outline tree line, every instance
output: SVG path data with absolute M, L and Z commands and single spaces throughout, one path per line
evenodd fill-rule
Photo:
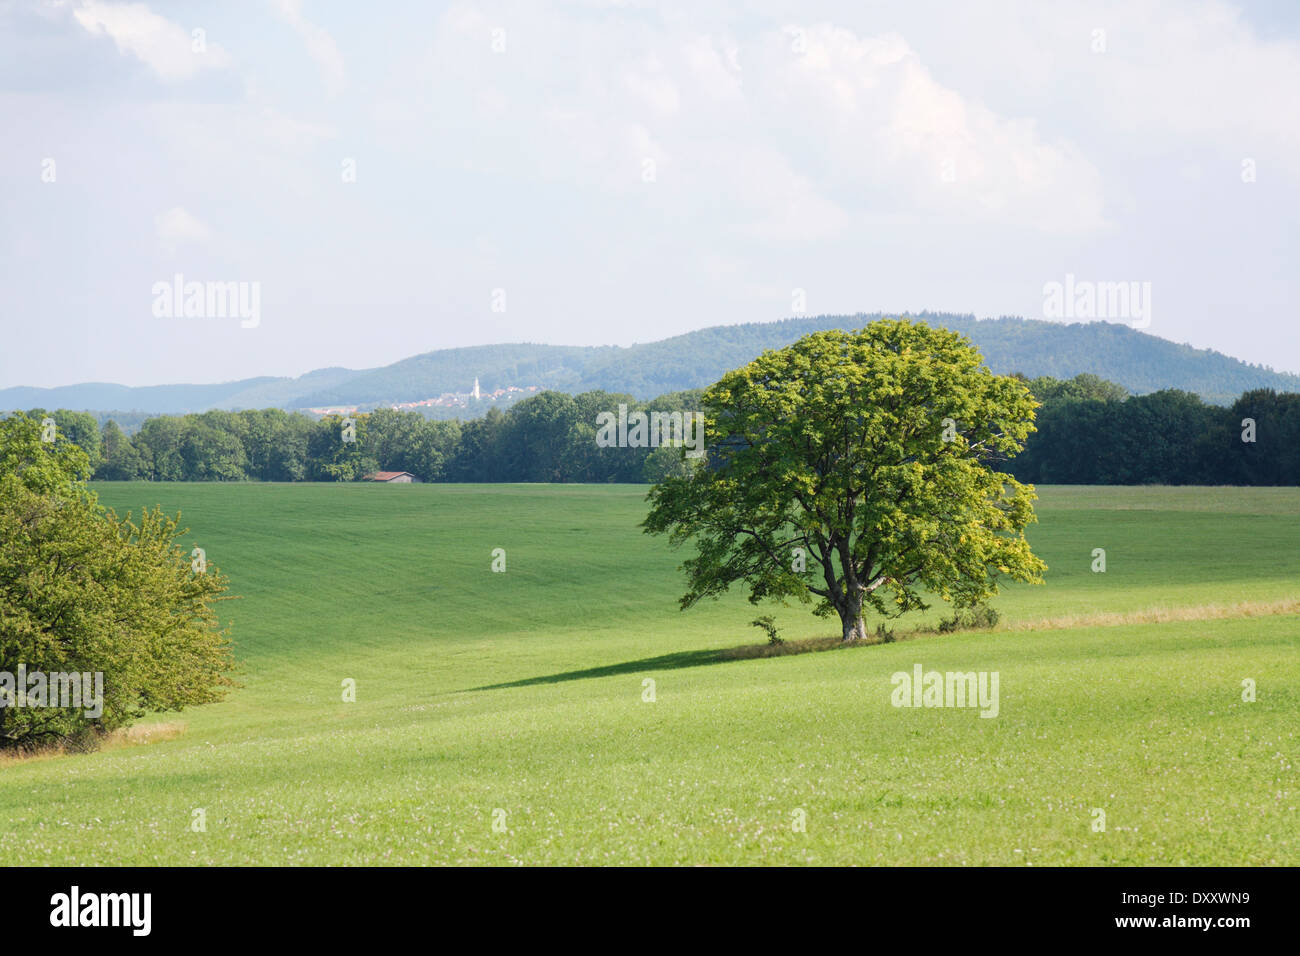
M 1037 431 L 1028 439 L 1024 451 L 1005 466 L 1018 480 L 1043 484 L 1300 485 L 1300 394 L 1263 389 L 1245 392 L 1227 408 L 1207 404 L 1191 393 L 1172 389 L 1126 398 L 1115 393 L 1116 386 L 1091 376 L 1080 376 L 1067 382 L 1039 378 L 1028 383 L 1041 404 L 1036 420 Z
M 472 420 L 431 421 L 417 412 L 380 409 L 348 419 L 334 414 L 320 419 L 278 409 L 149 417 L 132 436 L 111 419 L 101 427 L 89 412 L 30 410 L 29 419 L 52 419 L 59 433 L 86 451 L 96 480 L 225 481 L 356 481 L 377 470 L 406 471 L 426 482 L 656 482 L 685 468 L 680 448 L 598 447 L 596 417 L 626 404 L 630 411 L 700 411 L 702 390 L 676 392 L 645 402 L 628 395 L 595 390 L 572 395 L 551 390 Z M 1208 404 L 1192 393 L 1170 389 L 1133 397 L 1121 386 L 1087 373 L 1065 381 L 1047 376 L 1024 380 L 1041 406 L 1023 452 L 998 466 L 1020 481 L 1049 484 L 1171 484 L 1300 485 L 1300 394 L 1267 390 L 1247 391 L 1227 408 Z
M 101 427 L 89 412 L 30 410 L 23 414 L 32 421 L 51 420 L 56 433 L 86 451 L 95 480 L 220 481 L 354 481 L 380 470 L 409 472 L 424 482 L 652 482 L 682 466 L 679 448 L 598 447 L 596 416 L 626 405 L 630 411 L 697 412 L 700 390 L 669 394 L 647 402 L 622 394 L 592 391 L 576 395 L 545 391 L 506 410 L 490 409 L 486 415 L 469 421 L 428 419 L 418 412 L 381 409 L 353 416 L 330 415 L 319 419 L 278 409 L 219 411 L 149 418 L 130 436 L 111 419 Z

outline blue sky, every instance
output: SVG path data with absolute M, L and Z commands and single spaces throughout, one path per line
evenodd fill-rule
M 137 385 L 296 374 L 324 366 L 373 367 L 431 349 L 485 343 L 632 344 L 715 324 L 788 318 L 801 298 L 808 314 L 930 309 L 1043 318 L 1045 284 L 1065 280 L 1151 283 L 1150 333 L 1300 372 L 1297 302 L 1300 249 L 1300 6 L 1283 3 L 1114 2 L 894 3 L 340 3 L 250 0 L 222 3 L 0 2 L 0 323 L 0 387 L 106 381 Z M 194 281 L 259 283 L 262 316 L 254 328 L 234 318 L 159 318 L 151 288 L 179 273 Z

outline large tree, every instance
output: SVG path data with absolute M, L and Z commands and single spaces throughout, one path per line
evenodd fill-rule
M 865 638 L 867 609 L 889 618 L 925 606 L 929 594 L 966 608 L 996 595 L 1000 576 L 1037 582 L 1046 566 L 1031 551 L 1022 531 L 1033 519 L 1033 489 L 996 469 L 1000 461 L 1017 453 L 1032 430 L 1036 403 L 1022 381 L 990 373 L 968 339 L 951 332 L 908 321 L 880 320 L 857 332 L 818 331 L 728 374 L 706 391 L 708 465 L 659 483 L 650 491 L 646 532 L 668 534 L 673 545 L 694 541 L 695 555 L 684 562 L 690 588 L 681 600 L 683 609 L 744 581 L 755 604 L 764 599 L 818 601 L 817 614 L 839 614 L 845 642 Z
M 7 678 L 0 703 L 0 748 L 78 741 L 86 743 L 151 711 L 175 710 L 220 699 L 231 684 L 232 647 L 215 614 L 214 603 L 224 598 L 227 584 L 215 564 L 196 567 L 190 551 L 176 540 L 184 533 L 158 509 L 144 511 L 136 521 L 103 509 L 83 481 L 91 471 L 86 453 L 61 434 L 47 440 L 40 423 L 20 414 L 0 421 L 0 677 Z M 53 699 L 27 707 L 10 682 L 24 672 L 52 685 L 56 674 L 100 674 L 101 706 L 57 706 Z

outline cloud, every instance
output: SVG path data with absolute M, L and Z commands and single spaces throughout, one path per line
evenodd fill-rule
M 72 12 L 77 22 L 93 35 L 109 35 L 121 54 L 133 56 L 150 67 L 162 78 L 169 81 L 186 79 L 205 69 L 220 69 L 229 65 L 229 56 L 221 46 L 207 43 L 201 31 L 188 32 L 180 26 L 150 11 L 146 5 L 139 3 L 108 3 L 97 0 L 88 0 Z
M 271 0 L 271 6 L 279 17 L 296 31 L 304 43 L 310 56 L 319 66 L 327 91 L 332 95 L 341 91 L 345 82 L 345 69 L 343 59 L 331 34 L 323 28 L 309 21 L 302 14 L 302 0 Z
M 792 287 L 806 288 L 811 311 L 941 308 L 983 314 L 1040 313 L 1042 284 L 1071 271 L 1088 279 L 1152 279 L 1164 304 L 1159 333 L 1300 368 L 1300 341 L 1284 319 L 1300 292 L 1294 261 L 1300 252 L 1300 113 L 1285 109 L 1285 90 L 1300 88 L 1300 20 L 1288 9 L 1205 0 L 1005 0 L 997 5 L 823 0 L 796 8 L 756 3 L 741 17 L 724 0 L 631 0 L 635 10 L 608 10 L 601 1 L 452 3 L 424 14 L 301 2 L 193 5 L 140 0 L 2 0 L 0 124 L 18 146 L 0 154 L 0 248 L 30 250 L 4 291 L 38 308 L 59 274 L 56 236 L 117 235 L 52 315 L 75 322 L 80 301 L 120 302 L 123 317 L 136 306 L 132 269 L 161 245 L 212 263 L 213 274 L 264 278 L 298 295 L 303 328 L 330 304 L 341 341 L 363 302 L 429 303 L 381 329 L 389 359 L 427 348 L 429 315 L 444 323 L 448 344 L 508 336 L 567 341 L 627 341 L 648 326 L 669 335 L 706 322 L 741 322 L 789 314 Z M 511 288 L 510 325 L 462 322 L 497 285 Z M 238 58 L 191 54 L 190 26 L 240 49 Z M 299 334 L 273 362 L 306 367 Z M 56 156 L 60 184 L 38 184 L 38 162 Z M 344 186 L 339 164 L 355 156 L 361 180 Z M 325 97 L 322 78 L 366 95 Z M 1241 182 L 1244 158 L 1258 161 L 1258 183 Z M 211 377 L 247 375 L 235 356 Z M 618 331 L 607 331 L 608 302 L 619 303 Z M 1092 50 L 1096 28 L 1106 29 L 1105 52 Z
M 904 222 L 1016 226 L 1051 234 L 1089 234 L 1108 226 L 1102 178 L 1082 150 L 1063 138 L 1044 135 L 1032 119 L 1000 114 L 976 99 L 937 80 L 916 50 L 897 32 L 866 34 L 826 23 L 762 27 L 741 35 L 691 30 L 679 21 L 593 22 L 564 10 L 531 22 L 516 14 L 510 32 L 528 39 L 495 56 L 486 41 L 492 22 L 461 5 L 442 17 L 423 76 L 406 76 L 387 103 L 393 126 L 445 120 L 445 103 L 492 104 L 493 127 L 509 128 L 515 140 L 528 143 L 531 170 L 513 170 L 548 180 L 569 181 L 607 193 L 653 195 L 652 206 L 675 219 L 719 218 L 733 234 L 765 241 L 817 241 L 841 236 L 854 227 Z M 490 170 L 501 167 L 500 144 L 478 132 L 477 116 L 468 115 L 457 125 L 472 131 L 463 146 L 470 161 Z M 441 104 L 415 104 L 409 91 L 439 89 Z M 584 51 L 582 57 L 558 58 L 539 55 L 557 44 Z M 653 186 L 642 173 L 653 162 Z
M 182 207 L 177 206 L 155 216 L 155 233 L 164 249 L 172 253 L 181 242 L 202 242 L 210 239 L 210 231 L 206 225 Z
M 1231 169 L 1241 157 L 1262 155 L 1296 181 L 1300 181 L 1300 127 L 1294 109 L 1282 106 L 1283 91 L 1300 88 L 1300 44 L 1293 38 L 1261 38 L 1238 10 L 1220 2 L 1191 5 L 1159 3 L 1120 8 L 1114 19 L 1124 30 L 1111 41 L 1104 59 L 1111 68 L 1099 70 L 1100 101 L 1106 105 L 1106 119 L 1114 128 L 1138 139 L 1150 138 L 1156 147 L 1165 142 L 1195 143 L 1220 152 Z
M 801 169 L 829 195 L 868 220 L 893 221 L 900 219 L 1015 225 L 1049 233 L 1087 233 L 1106 225 L 1101 177 L 1081 151 L 1066 141 L 1048 141 L 1031 120 L 1001 115 L 976 100 L 937 81 L 910 44 L 897 33 L 866 36 L 828 24 L 790 26 L 764 36 L 743 60 L 747 99 L 755 116 L 778 120 L 764 124 L 770 139 L 787 129 L 788 154 L 797 158 Z

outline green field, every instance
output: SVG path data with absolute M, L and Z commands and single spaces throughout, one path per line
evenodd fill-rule
M 120 511 L 160 503 L 192 530 L 183 543 L 203 547 L 242 599 L 219 606 L 237 643 L 242 685 L 226 702 L 144 721 L 183 721 L 183 735 L 102 752 L 0 763 L 0 857 L 7 865 L 54 864 L 1124 864 L 1300 864 L 1300 616 L 1266 606 L 1300 598 L 1300 489 L 1043 488 L 1031 542 L 1049 566 L 1045 587 L 1012 587 L 994 601 L 1004 620 L 996 631 L 922 635 L 889 644 L 763 659 L 720 661 L 714 651 L 763 641 L 743 594 L 680 613 L 680 555 L 639 532 L 645 488 L 626 486 L 466 486 L 97 484 L 102 501 Z M 1000 715 L 991 720 L 968 708 L 894 708 L 890 674 L 925 669 L 1000 673 Z M 1200 615 L 1159 623 L 1087 620 L 1090 615 L 1254 602 L 1265 614 Z M 787 639 L 838 633 L 839 625 L 798 607 L 776 612 Z M 1093 548 L 1107 549 L 1107 573 L 1090 571 Z M 507 573 L 491 573 L 492 549 L 506 549 Z M 1046 618 L 1078 618 L 1075 626 L 1025 627 Z M 356 680 L 357 702 L 342 702 L 343 679 Z M 1245 678 L 1256 681 L 1257 701 L 1242 702 Z M 194 810 L 206 811 L 206 833 L 191 830 Z M 1094 808 L 1106 811 L 1106 832 L 1093 832 Z M 642 701 L 645 679 L 654 680 L 655 702 Z M 493 830 L 495 810 L 504 810 L 505 833 Z

